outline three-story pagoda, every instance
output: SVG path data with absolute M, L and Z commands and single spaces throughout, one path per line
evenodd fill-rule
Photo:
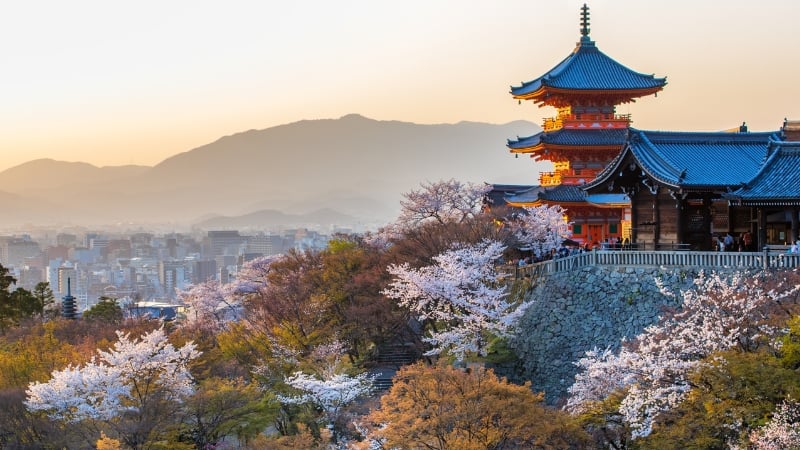
M 635 99 L 657 93 L 666 85 L 666 79 L 636 72 L 624 66 L 600 51 L 589 35 L 589 8 L 584 3 L 581 13 L 580 39 L 572 53 L 542 76 L 511 88 L 511 95 L 520 101 L 532 101 L 540 107 L 549 106 L 557 109 L 556 117 L 544 119 L 543 131 L 531 136 L 509 140 L 508 147 L 512 153 L 529 155 L 536 160 L 552 161 L 554 172 L 540 174 L 540 186 L 508 197 L 507 204 L 514 206 L 534 206 L 544 204 L 558 204 L 566 208 L 573 227 L 573 236 L 580 240 L 592 242 L 610 238 L 621 239 L 630 235 L 624 228 L 629 228 L 629 200 L 612 196 L 600 198 L 588 196 L 578 187 L 593 180 L 620 152 L 627 138 L 631 122 L 630 115 L 617 114 L 617 106 L 635 101 Z

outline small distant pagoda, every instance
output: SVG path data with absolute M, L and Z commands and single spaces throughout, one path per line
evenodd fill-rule
M 78 315 L 77 311 L 77 307 L 76 298 L 71 295 L 71 285 L 69 277 L 67 280 L 67 295 L 62 298 L 62 317 L 69 319 L 76 319 Z
M 573 237 L 585 241 L 599 241 L 603 239 L 629 237 L 630 221 L 629 200 L 620 195 L 591 198 L 578 187 L 593 180 L 620 152 L 626 141 L 631 122 L 630 116 L 617 114 L 617 105 L 634 102 L 637 98 L 655 94 L 666 86 L 666 79 L 636 72 L 620 64 L 600 51 L 589 36 L 589 8 L 584 3 L 581 13 L 580 39 L 572 53 L 553 68 L 540 77 L 510 88 L 512 96 L 520 101 L 532 101 L 540 107 L 549 106 L 557 109 L 556 117 L 544 119 L 543 131 L 534 135 L 507 141 L 510 152 L 517 154 L 527 154 L 536 160 L 552 161 L 554 172 L 540 174 L 539 186 L 505 198 L 510 206 L 535 206 L 545 204 L 557 204 L 566 208 L 573 227 Z

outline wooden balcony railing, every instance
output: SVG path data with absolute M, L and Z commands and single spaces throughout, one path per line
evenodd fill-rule
M 756 252 L 666 251 L 602 250 L 598 250 L 522 266 L 501 266 L 501 274 L 518 279 L 530 277 L 532 280 L 544 275 L 574 270 L 589 266 L 655 267 L 687 267 L 707 269 L 729 269 L 734 268 L 749 269 L 794 268 L 800 267 L 800 254 L 789 254 L 782 251 L 771 251 L 766 246 L 764 251 Z
M 629 126 L 631 122 L 631 118 L 630 114 L 625 114 L 621 115 L 615 114 L 581 114 L 580 117 L 575 114 L 563 114 L 553 118 L 545 118 L 542 127 L 545 132 L 552 131 L 563 128 L 592 128 L 594 124 L 600 124 L 604 128 L 612 127 L 615 128 L 625 128 Z
M 548 187 L 557 186 L 562 184 L 569 185 L 580 185 L 595 178 L 599 170 L 584 169 L 578 174 L 574 171 L 552 172 L 540 172 L 540 186 Z
M 560 174 L 556 172 L 541 172 L 539 180 L 540 182 L 540 186 L 548 187 L 557 186 L 561 184 L 562 178 Z

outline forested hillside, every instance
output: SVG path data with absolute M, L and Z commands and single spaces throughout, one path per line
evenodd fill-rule
M 531 371 L 518 345 L 520 319 L 550 299 L 534 295 L 527 285 L 501 278 L 500 265 L 523 256 L 516 248 L 526 248 L 532 258 L 548 258 L 566 236 L 560 207 L 536 207 L 517 217 L 500 217 L 482 207 L 486 186 L 452 181 L 427 183 L 404 195 L 400 216 L 388 227 L 374 234 L 341 236 L 322 251 L 296 252 L 247 262 L 229 283 L 205 282 L 178 293 L 187 310 L 176 322 L 127 317 L 118 299 L 107 299 L 75 319 L 64 319 L 45 284 L 31 292 L 17 288 L 5 268 L 0 273 L 0 448 L 238 448 L 261 449 L 331 448 L 380 449 L 402 448 L 467 449 L 589 448 L 795 448 L 800 445 L 797 420 L 800 416 L 800 321 L 797 317 L 800 276 L 794 272 L 699 276 L 693 289 L 673 293 L 675 307 L 638 335 L 610 349 L 599 348 L 577 361 L 579 370 L 561 403 L 547 406 L 533 379 L 513 383 L 495 374 L 494 367 L 519 368 L 516 379 Z

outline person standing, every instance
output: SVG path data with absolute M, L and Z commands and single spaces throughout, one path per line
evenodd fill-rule
M 741 239 L 743 244 L 744 250 L 745 251 L 755 251 L 752 247 L 752 236 L 750 232 L 751 231 L 746 231 L 742 234 Z
M 724 238 L 724 245 L 725 251 L 732 251 L 733 249 L 734 244 L 734 240 L 729 231 Z

